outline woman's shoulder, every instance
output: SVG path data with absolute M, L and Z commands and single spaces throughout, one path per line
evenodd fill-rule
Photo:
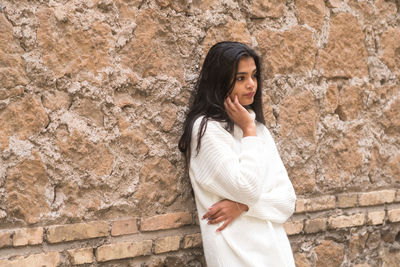
M 204 127 L 204 134 L 209 134 L 220 133 L 229 135 L 229 133 L 226 129 L 226 122 L 222 122 L 209 118 L 208 117 L 205 121 Z M 194 122 L 193 127 L 193 133 L 197 135 L 198 132 L 200 128 L 202 122 L 205 117 L 206 116 L 202 115 L 197 118 Z

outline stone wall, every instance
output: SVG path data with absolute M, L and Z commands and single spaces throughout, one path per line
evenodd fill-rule
M 187 173 L 177 145 L 191 92 L 206 52 L 216 41 L 235 40 L 249 44 L 262 54 L 264 70 L 264 106 L 267 125 L 274 137 L 297 194 L 296 213 L 285 225 L 295 256 L 297 266 L 400 266 L 400 3 L 396 0 L 176 0 L 71 0 L 1 0 L 0 8 L 0 266 L 204 266 L 196 209 Z

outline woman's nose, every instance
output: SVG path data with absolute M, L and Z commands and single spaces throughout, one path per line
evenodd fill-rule
M 255 85 L 255 82 L 252 77 L 248 79 L 247 86 L 248 89 L 253 89 Z

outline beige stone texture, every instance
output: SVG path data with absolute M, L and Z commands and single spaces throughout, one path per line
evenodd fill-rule
M 87 139 L 84 134 L 74 129 L 70 135 L 66 132 L 60 132 L 57 136 L 57 143 L 60 150 L 65 157 L 70 160 L 71 164 L 79 168 L 79 169 L 88 171 L 100 176 L 108 174 L 111 172 L 114 160 L 114 156 L 103 143 L 94 143 Z
M 365 233 L 361 234 L 355 233 L 350 236 L 349 245 L 349 254 L 352 260 L 353 259 L 357 257 L 357 255 L 358 255 L 364 251 L 365 251 L 367 238 L 368 238 L 368 233 Z
M 372 3 L 367 1 L 363 1 L 351 0 L 348 3 L 349 5 L 352 9 L 357 11 L 365 17 L 368 17 L 366 18 L 373 16 L 375 12 L 374 11 L 374 7 Z
M 389 107 L 384 110 L 383 114 L 383 118 L 381 118 L 381 123 L 386 127 L 385 132 L 391 135 L 399 136 L 400 128 L 400 99 L 398 96 L 389 106 Z M 398 157 L 394 157 L 397 159 L 394 159 L 398 161 Z
M 285 231 L 287 235 L 294 235 L 299 234 L 302 232 L 303 228 L 303 221 L 288 221 L 286 222 L 285 222 L 283 226 L 284 226 Z
M 126 242 L 110 244 L 101 246 L 96 249 L 96 258 L 98 262 L 102 262 L 119 259 L 130 258 L 141 256 L 149 255 L 151 252 L 152 244 L 152 240 L 143 240 L 145 241 L 133 242 Z
M 344 86 L 339 93 L 339 101 L 337 109 L 337 113 L 341 119 L 345 121 L 349 120 L 356 119 L 360 113 L 363 109 L 364 105 L 363 98 L 363 88 L 356 86 Z
M 60 256 L 58 252 L 46 252 L 48 253 L 33 254 L 26 257 L 22 256 L 19 256 L 15 258 L 13 258 L 9 260 L 0 260 L 0 266 L 15 267 L 54 267 L 59 266 L 60 262 Z
M 263 113 L 265 121 L 266 121 L 267 128 L 269 128 L 269 129 L 275 126 L 276 124 L 276 119 L 273 113 L 272 103 L 271 98 L 269 95 L 263 95 L 263 109 L 264 113 Z
M 400 202 L 400 189 L 397 189 L 396 193 L 395 202 Z
M 112 223 L 111 234 L 113 236 L 126 235 L 130 234 L 134 234 L 138 232 L 138 228 L 137 224 L 136 219 L 128 219 L 124 220 L 115 221 Z
M 141 219 L 141 223 L 140 230 L 143 231 L 151 231 L 169 229 L 181 227 L 181 226 L 191 224 L 193 223 L 191 214 L 187 212 L 175 212 L 177 213 L 172 213 L 160 215 L 158 215 L 151 217 L 147 218 L 143 218 Z
M 250 46 L 251 42 L 251 36 L 244 21 L 237 21 L 232 19 L 228 19 L 224 24 L 212 27 L 208 30 L 204 39 L 202 43 L 202 63 L 208 51 L 215 43 L 223 41 L 236 41 L 244 43 Z
M 331 8 L 337 8 L 341 6 L 342 2 L 341 0 L 328 0 L 326 3 L 327 6 Z
M 316 131 L 318 119 L 318 109 L 316 104 L 315 99 L 312 93 L 308 91 L 304 91 L 299 94 L 287 97 L 282 103 L 280 107 L 280 111 L 278 123 L 281 125 L 281 131 L 282 137 L 287 138 L 300 138 L 314 146 L 316 142 Z
M 288 74 L 306 74 L 311 72 L 315 63 L 316 45 L 312 38 L 312 32 L 305 28 L 300 26 L 296 26 L 286 31 L 272 31 L 267 29 L 259 31 L 255 33 L 256 38 L 259 45 L 260 52 L 264 55 L 264 62 L 263 60 L 265 75 L 268 79 L 277 74 L 287 75 Z
M 325 218 L 317 218 L 313 219 L 308 219 L 305 221 L 304 230 L 307 233 L 313 233 L 322 232 L 326 230 L 327 219 Z
M 400 77 L 400 29 L 391 27 L 389 27 L 382 35 L 381 40 L 382 52 L 381 57 L 382 61 L 386 64 L 391 71 L 399 77 Z
M 384 248 L 382 252 L 379 254 L 381 254 L 381 258 L 383 262 L 383 266 L 399 266 L 400 264 L 400 252 L 397 250 L 389 250 L 388 248 Z
M 336 189 L 342 193 L 343 188 L 351 182 L 356 171 L 362 167 L 362 153 L 359 151 L 358 140 L 360 136 L 358 128 L 351 128 L 341 137 L 337 137 L 337 140 L 333 141 L 325 148 L 323 148 L 323 152 L 321 156 L 321 161 L 327 163 L 319 167 L 324 170 L 324 179 L 320 182 L 322 187 Z
M 319 68 L 325 77 L 331 78 L 338 77 L 364 77 L 368 75 L 367 60 L 367 54 L 364 43 L 365 36 L 357 19 L 352 15 L 348 13 L 339 13 L 332 16 L 330 22 L 330 31 L 327 45 L 321 50 L 319 52 L 319 58 L 318 62 Z
M 395 155 L 393 158 L 392 157 L 388 163 L 388 169 L 391 176 L 395 181 L 399 181 L 400 179 L 400 154 L 397 154 L 399 155 Z
M 0 100 L 4 100 L 11 97 L 23 95 L 24 91 L 22 87 L 16 87 L 18 88 L 6 89 L 0 89 Z
M 7 88 L 12 88 L 18 85 L 24 85 L 28 83 L 25 71 L 25 65 L 23 60 L 21 56 L 23 52 L 23 50 L 16 38 L 14 37 L 12 24 L 7 20 L 2 12 L 0 15 L 0 80 L 2 81 L 0 87 Z
M 42 8 L 37 11 L 37 16 L 39 24 L 37 32 L 37 41 L 42 51 L 44 64 L 52 71 L 56 77 L 61 77 L 67 74 L 79 74 L 82 79 L 88 79 L 93 82 L 97 82 L 95 76 L 101 73 L 103 68 L 111 65 L 110 58 L 107 52 L 112 47 L 113 39 L 110 26 L 101 22 L 94 22 L 90 25 L 88 30 L 73 24 L 72 22 L 58 23 L 55 10 L 51 8 Z M 67 5 L 66 8 L 67 16 L 74 16 L 75 11 Z
M 359 264 L 355 264 L 354 267 L 371 267 L 371 265 L 367 263 L 363 263 Z
M 370 225 L 376 225 L 383 224 L 385 217 L 385 211 L 371 211 L 373 212 L 368 212 L 367 223 Z
M 161 110 L 162 125 L 162 130 L 166 132 L 167 132 L 171 131 L 175 123 L 177 118 L 177 114 L 178 110 L 176 106 L 174 105 L 168 104 L 164 104 Z
M 36 245 L 41 244 L 43 241 L 43 232 L 44 232 L 42 227 L 38 227 L 34 228 L 24 228 L 15 230 L 13 237 L 13 246 L 17 246 Z
M 264 18 L 268 17 L 273 18 L 278 18 L 284 16 L 285 13 L 287 9 L 286 5 L 286 2 L 282 0 L 254 0 L 251 4 L 250 10 L 250 14 L 252 18 Z
M 356 193 L 349 193 L 345 194 L 341 194 L 337 196 L 337 206 L 340 208 L 345 208 L 356 207 L 358 203 L 358 194 Z
M 83 99 L 72 109 L 79 115 L 88 119 L 97 126 L 99 127 L 103 126 L 104 120 L 104 116 L 100 106 L 94 101 L 89 99 Z
M 347 215 L 343 215 L 335 217 L 330 217 L 328 220 L 328 225 L 329 229 L 346 228 L 351 227 L 364 225 L 366 221 L 365 218 L 365 214 L 361 213 L 359 214 Z
M 390 222 L 396 222 L 400 221 L 400 209 L 391 209 L 389 210 L 388 211 L 388 218 Z
M 201 233 L 196 233 L 194 234 L 190 234 L 185 236 L 183 240 L 183 249 L 191 248 L 195 248 L 203 246 L 202 245 L 202 240 Z
M 144 161 L 143 166 L 140 171 L 140 179 L 141 183 L 138 189 L 134 195 L 139 199 L 143 199 L 139 206 L 148 206 L 155 202 L 161 203 L 166 205 L 170 205 L 175 200 L 178 195 L 178 191 L 177 184 L 178 178 L 177 174 L 176 169 L 167 159 L 163 158 L 149 158 Z
M 94 262 L 94 259 L 93 248 L 89 247 L 85 248 L 82 248 L 67 250 L 69 256 L 72 264 L 77 265 L 92 263 Z
M 72 102 L 71 96 L 66 92 L 62 91 L 45 91 L 43 95 L 43 105 L 44 107 L 49 109 L 52 111 L 54 111 L 62 109 L 67 110 L 70 106 Z
M 47 192 L 52 190 L 52 188 L 47 177 L 46 168 L 39 156 L 35 151 L 34 154 L 34 159 L 24 159 L 14 167 L 8 171 L 8 179 L 5 187 L 7 194 L 7 208 L 9 213 L 12 217 L 21 219 L 30 224 L 37 223 L 42 217 L 47 215 L 50 211 L 49 201 L 46 195 Z
M 282 101 L 280 108 L 280 112 L 278 120 L 278 123 L 281 127 L 281 137 L 289 141 L 292 140 L 302 140 L 307 144 L 307 148 L 302 151 L 303 154 L 307 150 L 312 155 L 316 147 L 316 142 L 317 140 L 316 133 L 318 121 L 318 108 L 314 97 L 312 93 L 307 90 L 296 95 L 289 96 Z M 302 165 L 296 166 L 294 168 L 289 170 L 289 176 L 297 194 L 301 194 L 313 192 L 316 184 L 315 177 L 315 173 L 311 173 Z
M 380 190 L 382 191 L 378 191 L 363 193 L 359 194 L 359 205 L 362 206 L 367 206 L 378 205 L 386 203 L 390 203 L 394 202 L 395 198 L 396 190 Z
M 179 250 L 181 238 L 180 236 L 166 236 L 168 237 L 157 238 L 154 242 L 154 253 L 157 254 L 163 253 L 171 251 L 175 251 Z
M 6 231 L 1 231 L 0 234 L 0 248 L 3 248 L 11 246 L 11 234 L 13 233 Z
M 339 92 L 338 88 L 336 84 L 332 84 L 328 86 L 325 96 L 324 101 L 325 99 L 325 111 L 328 113 L 334 113 L 339 103 Z
M 299 21 L 302 24 L 306 24 L 315 29 L 320 30 L 322 27 L 324 19 L 325 13 L 325 4 L 323 0 L 307 1 L 309 0 L 296 0 L 295 3 L 297 9 Z
M 309 261 L 304 253 L 295 253 L 294 256 L 295 263 L 296 267 L 311 267 L 311 265 L 310 261 Z
M 323 240 L 320 245 L 319 245 L 315 248 L 315 252 L 317 256 L 316 266 L 319 267 L 325 266 L 328 262 L 330 267 L 339 267 L 343 261 L 345 252 L 344 251 L 344 247 L 341 245 L 333 241 L 329 240 Z
M 335 196 L 331 196 L 327 195 L 328 196 L 324 196 L 307 199 L 300 199 L 300 198 L 296 200 L 296 213 L 308 212 L 312 212 L 316 211 L 334 209 L 336 206 L 336 200 Z
M 118 121 L 118 124 L 119 130 L 121 134 L 121 145 L 127 149 L 132 153 L 136 155 L 145 155 L 149 152 L 149 148 L 147 144 L 145 142 L 145 135 L 143 130 L 131 129 L 130 124 L 124 117 L 120 117 Z
M 121 58 L 123 65 L 131 69 L 142 77 L 145 77 L 161 75 L 166 75 L 173 77 L 179 81 L 183 81 L 184 68 L 183 70 L 184 60 L 178 52 L 177 42 L 173 42 L 171 28 L 165 25 L 169 23 L 166 17 L 159 13 L 154 9 L 144 9 L 136 17 L 135 39 L 133 37 L 121 51 Z M 175 60 L 170 60 L 172 58 Z
M 32 136 L 38 135 L 48 124 L 49 120 L 45 110 L 44 109 L 39 98 L 34 95 L 26 95 L 25 97 L 9 104 L 6 109 L 0 110 L 0 125 L 3 125 L 0 129 L 0 149 L 3 150 L 8 146 L 10 137 L 15 136 L 21 140 L 25 140 Z
M 64 225 L 49 226 L 47 229 L 47 242 L 52 243 L 56 243 L 76 240 L 80 240 L 101 237 L 108 236 L 108 223 L 103 221 L 98 221 L 96 222 L 80 223 L 76 224 Z

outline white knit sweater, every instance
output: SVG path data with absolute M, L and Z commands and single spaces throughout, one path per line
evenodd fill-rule
M 271 134 L 265 126 L 256 122 L 257 136 L 244 137 L 241 129 L 235 124 L 233 134 L 225 130 L 224 123 L 209 120 L 204 135 L 201 140 L 201 147 L 198 155 L 196 151 L 198 131 L 202 117 L 195 121 L 192 133 L 191 151 L 192 155 L 190 160 L 189 173 L 195 196 L 199 219 L 206 213 L 208 208 L 219 200 L 228 199 L 249 205 L 249 211 L 244 213 L 233 221 L 228 227 L 217 234 L 216 229 L 223 224 L 208 225 L 206 220 L 200 220 L 204 252 L 208 267 L 235 267 L 248 266 L 289 267 L 295 266 L 289 241 L 283 227 L 283 223 L 293 214 L 296 196 Z M 249 113 L 255 118 L 254 112 Z

